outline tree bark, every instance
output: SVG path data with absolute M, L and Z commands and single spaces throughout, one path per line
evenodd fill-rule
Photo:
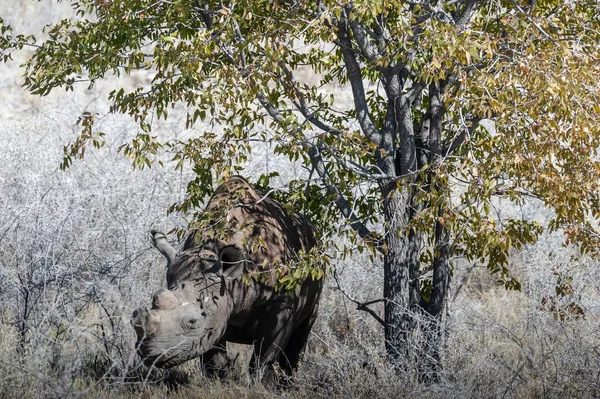
M 386 349 L 391 362 L 405 370 L 414 367 L 420 380 L 430 382 L 438 381 L 442 370 L 440 351 L 442 335 L 442 320 L 447 297 L 450 277 L 449 260 L 449 241 L 450 233 L 445 223 L 444 216 L 446 203 L 443 199 L 446 188 L 440 187 L 435 175 L 437 171 L 436 164 L 442 160 L 442 122 L 445 111 L 440 98 L 440 88 L 438 84 L 431 84 L 428 90 L 430 105 L 421 125 L 415 128 L 413 119 L 403 112 L 405 107 L 398 107 L 396 112 L 398 131 L 399 147 L 396 173 L 406 173 L 428 164 L 430 168 L 403 185 L 400 191 L 395 186 L 383 187 L 387 251 L 384 256 L 384 267 L 385 329 Z M 437 207 L 435 224 L 432 235 L 434 240 L 431 291 L 428 296 L 422 290 L 420 279 L 420 257 L 423 241 L 422 233 L 415 229 L 407 228 L 414 217 L 427 207 Z M 417 199 L 415 195 L 418 186 L 420 190 L 433 190 L 443 197 L 435 204 L 426 204 Z M 415 132 L 416 136 L 419 147 L 415 146 Z M 410 110 L 410 103 L 406 103 L 406 108 Z
M 426 307 L 427 313 L 424 330 L 426 339 L 425 346 L 424 360 L 420 374 L 422 380 L 430 382 L 435 382 L 439 381 L 442 368 L 440 351 L 442 346 L 443 332 L 442 325 L 444 312 L 447 299 L 450 280 L 449 247 L 449 231 L 444 222 L 443 217 L 443 207 L 438 210 L 438 217 L 435 228 L 435 238 L 432 285 L 429 302 Z
M 449 243 L 450 233 L 444 218 L 446 207 L 449 199 L 447 187 L 441 185 L 436 177 L 438 164 L 443 162 L 442 133 L 442 123 L 445 111 L 441 98 L 441 91 L 440 82 L 430 84 L 429 90 L 429 100 L 430 104 L 429 111 L 431 117 L 429 129 L 429 145 L 432 167 L 429 172 L 433 182 L 429 184 L 429 189 L 437 193 L 439 200 L 436 206 L 437 217 L 434 225 L 433 272 L 431 290 L 426 308 L 425 335 L 425 349 L 423 367 L 421 375 L 424 380 L 437 381 L 442 368 L 440 353 L 442 334 L 442 318 L 447 298 L 450 278 L 449 255 L 450 247 Z
M 403 191 L 392 192 L 384 201 L 384 212 L 387 226 L 386 233 L 386 250 L 384 256 L 385 340 L 388 359 L 401 371 L 414 371 L 420 380 L 426 382 L 435 382 L 439 380 L 442 369 L 440 350 L 443 336 L 442 324 L 449 284 L 449 232 L 441 219 L 436 223 L 432 287 L 428 302 L 423 298 L 420 279 L 420 253 L 423 243 L 423 238 L 420 232 L 406 227 L 410 221 L 423 206 L 416 202 L 413 191 L 405 187 Z
M 384 201 L 384 212 L 387 225 L 386 240 L 387 250 L 384 256 L 385 337 L 386 349 L 391 362 L 397 365 L 409 366 L 414 355 L 411 337 L 417 325 L 418 315 L 422 313 L 420 309 L 419 263 L 419 255 L 421 244 L 421 236 L 419 232 L 413 231 L 406 231 L 405 227 L 413 216 L 412 208 L 414 196 L 410 189 L 406 189 L 401 192 L 392 191 Z

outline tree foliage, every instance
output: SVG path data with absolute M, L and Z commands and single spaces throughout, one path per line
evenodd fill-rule
M 420 0 L 292 1 L 72 0 L 78 18 L 63 20 L 46 28 L 48 39 L 39 44 L 24 36 L 17 36 L 2 22 L 0 43 L 5 58 L 15 49 L 30 43 L 36 50 L 25 65 L 25 87 L 34 94 L 45 95 L 57 87 L 69 90 L 81 82 L 92 88 L 99 79 L 143 69 L 152 72 L 152 82 L 129 92 L 117 86 L 110 94 L 111 111 L 130 115 L 139 125 L 140 133 L 121 150 L 140 168 L 153 165 L 160 150 L 168 150 L 179 167 L 191 164 L 196 178 L 188 184 L 187 197 L 172 209 L 193 213 L 218 180 L 241 171 L 241 165 L 252 160 L 252 141 L 272 142 L 274 152 L 307 166 L 306 179 L 289 182 L 288 193 L 283 199 L 310 214 L 325 238 L 341 234 L 330 220 L 347 220 L 345 234 L 356 239 L 354 247 L 341 250 L 370 248 L 386 264 L 386 300 L 403 308 L 422 308 L 438 319 L 448 293 L 451 255 L 486 264 L 505 287 L 519 289 L 519 282 L 511 276 L 507 263 L 510 251 L 536 241 L 543 230 L 564 231 L 567 243 L 576 243 L 582 251 L 598 257 L 600 244 L 596 221 L 600 215 L 598 150 L 600 146 L 598 93 L 600 77 L 600 5 L 594 0 L 500 0 Z M 166 118 L 177 103 L 187 108 L 186 126 L 197 126 L 196 137 L 178 141 L 152 135 L 152 120 Z M 493 198 L 500 196 L 518 205 L 535 198 L 554 212 L 550 222 L 543 225 L 524 218 L 501 218 Z M 102 145 L 102 135 L 94 129 L 94 114 L 81 115 L 82 135 L 65 148 L 64 167 L 82 155 L 89 144 Z M 331 85 L 342 85 L 352 93 L 352 100 L 331 94 Z M 258 178 L 260 186 L 268 187 L 271 175 Z M 199 121 L 223 127 L 219 134 Z M 386 311 L 386 324 L 399 326 Z M 392 341 L 393 332 L 386 330 L 386 338 Z

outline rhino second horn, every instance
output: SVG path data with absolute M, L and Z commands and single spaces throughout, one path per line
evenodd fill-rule
M 165 235 L 161 232 L 153 230 L 151 232 L 153 243 L 158 250 L 166 257 L 168 264 L 168 268 L 176 256 L 177 252 L 168 242 Z
M 161 310 L 169 310 L 177 308 L 179 304 L 177 299 L 173 292 L 167 289 L 163 288 L 154 294 L 152 302 L 152 309 Z

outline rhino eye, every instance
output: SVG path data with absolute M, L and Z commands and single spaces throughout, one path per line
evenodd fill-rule
M 199 321 L 201 321 L 197 318 L 189 318 L 186 323 L 188 328 L 193 329 L 195 329 L 199 327 L 200 325 Z
M 212 256 L 208 257 L 206 257 L 201 259 L 201 261 L 204 266 L 204 267 L 209 268 L 213 267 L 217 261 L 217 258 Z
M 212 254 L 204 254 L 206 255 L 201 255 L 201 260 L 207 262 L 212 263 L 217 261 L 217 259 L 216 255 Z

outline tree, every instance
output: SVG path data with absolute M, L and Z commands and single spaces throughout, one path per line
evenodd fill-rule
M 543 230 L 564 231 L 566 244 L 577 244 L 583 253 L 599 256 L 600 240 L 595 222 L 600 214 L 599 189 L 600 165 L 596 153 L 600 145 L 598 125 L 600 6 L 593 0 L 505 0 L 494 2 L 477 0 L 257 1 L 242 2 L 162 0 L 73 0 L 78 18 L 66 19 L 47 28 L 48 39 L 38 44 L 33 38 L 14 34 L 11 28 L 0 20 L 0 46 L 6 61 L 13 51 L 27 45 L 36 49 L 24 66 L 25 88 L 42 96 L 59 87 L 69 90 L 82 81 L 92 87 L 99 79 L 143 69 L 153 72 L 152 84 L 127 92 L 117 86 L 110 94 L 111 112 L 128 114 L 139 123 L 140 134 L 121 149 L 137 167 L 151 166 L 161 148 L 170 150 L 179 168 L 190 162 L 197 177 L 189 183 L 186 199 L 172 208 L 192 214 L 217 179 L 240 171 L 240 165 L 252 158 L 252 141 L 274 142 L 273 151 L 307 166 L 306 179 L 290 182 L 284 200 L 308 212 L 325 238 L 337 235 L 328 221 L 336 217 L 347 221 L 344 233 L 355 244 L 340 248 L 346 254 L 366 248 L 384 261 L 385 344 L 390 361 L 399 365 L 416 360 L 421 378 L 436 380 L 441 367 L 440 354 L 441 324 L 448 296 L 453 256 L 485 264 L 508 289 L 520 289 L 508 268 L 509 252 L 535 242 Z M 168 109 L 179 102 L 187 106 L 187 127 L 208 119 L 222 126 L 223 134 L 203 130 L 187 141 L 171 141 L 152 136 L 151 119 L 168 117 Z M 500 218 L 494 210 L 496 196 L 520 204 L 535 198 L 554 212 L 547 226 L 521 218 Z M 87 145 L 102 146 L 102 134 L 94 129 L 94 113 L 80 115 L 81 136 L 65 148 L 64 168 L 83 155 Z M 349 106 L 326 90 L 331 82 L 349 87 L 353 102 Z M 301 79 L 306 70 L 318 77 L 317 84 Z M 425 336 L 425 346 L 414 351 L 416 336 Z M 268 187 L 271 175 L 258 178 L 258 185 Z

